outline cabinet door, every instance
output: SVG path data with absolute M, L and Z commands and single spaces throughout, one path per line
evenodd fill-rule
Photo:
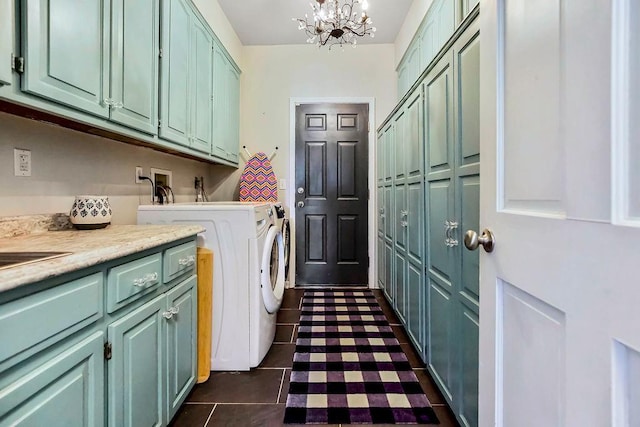
M 157 133 L 157 111 L 159 44 L 159 0 L 138 1 L 112 0 L 111 61 L 111 98 L 116 104 L 111 113 L 111 120 L 151 134 Z
M 163 314 L 165 306 L 166 296 L 160 295 L 108 326 L 108 340 L 112 345 L 112 358 L 108 363 L 108 426 L 117 427 L 160 426 L 167 422 L 163 419 L 165 400 L 165 363 L 163 357 Z
M 39 426 L 56 425 L 73 427 L 100 426 L 104 425 L 104 365 L 103 350 L 104 336 L 103 332 L 96 332 L 53 357 L 36 357 L 27 368 L 18 370 L 3 379 L 0 387 L 0 425 L 5 426 L 21 425 L 26 426 Z
M 189 146 L 190 116 L 190 66 L 191 46 L 190 42 L 192 13 L 186 0 L 163 1 L 162 38 L 163 54 L 161 62 L 161 77 L 160 136 L 171 141 Z
M 427 206 L 426 227 L 427 227 L 426 256 L 429 317 L 428 340 L 429 344 L 428 365 L 446 398 L 451 401 L 456 389 L 454 374 L 456 354 L 453 350 L 454 342 L 459 338 L 455 336 L 455 289 L 457 273 L 455 259 L 457 249 L 447 244 L 451 232 L 447 233 L 446 225 L 448 221 L 456 220 L 454 209 L 454 176 L 453 105 L 453 89 L 451 55 L 447 55 L 440 60 L 426 78 L 424 87 L 425 101 L 425 198 Z
M 240 86 L 239 75 L 231 63 L 228 63 L 228 108 L 229 114 L 227 126 L 228 138 L 227 136 L 225 148 L 227 155 L 227 160 L 238 164 L 239 156 L 239 131 L 240 109 Z
M 214 43 L 214 71 L 213 84 L 214 92 L 213 131 L 213 141 L 211 154 L 219 158 L 226 160 L 228 156 L 227 149 L 227 143 L 225 139 L 227 136 L 227 128 L 229 119 L 228 100 L 228 61 L 221 47 L 218 43 Z
M 197 353 L 196 345 L 197 341 L 197 299 L 196 276 L 192 276 L 168 292 L 166 297 L 167 311 L 172 313 L 172 317 L 166 320 L 166 342 L 168 390 L 168 415 L 166 419 L 169 420 L 174 416 L 194 384 L 196 379 Z
M 105 117 L 109 116 L 109 107 L 103 100 L 108 97 L 109 53 L 108 49 L 110 21 L 110 0 L 77 1 L 73 0 L 58 0 L 54 2 L 43 0 L 22 1 L 24 17 L 23 45 L 26 64 L 24 77 L 22 81 L 22 90 L 74 108 Z
M 190 134 L 191 147 L 200 151 L 210 153 L 211 149 L 212 133 L 212 127 L 211 118 L 213 111 L 213 89 L 212 85 L 213 65 L 213 38 L 199 19 L 194 18 L 192 32 L 192 52 L 191 57 L 192 61 L 191 88 L 193 95 L 192 122 Z

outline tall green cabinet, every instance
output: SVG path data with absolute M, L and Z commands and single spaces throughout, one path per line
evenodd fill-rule
M 377 196 L 378 200 L 378 283 L 394 308 L 413 343 L 420 352 L 427 367 L 461 424 L 465 426 L 478 426 L 478 375 L 479 281 L 478 253 L 465 250 L 462 244 L 463 232 L 468 229 L 478 229 L 479 221 L 479 28 L 477 7 L 460 25 L 452 38 L 442 42 L 445 46 L 403 97 L 401 102 L 378 130 Z M 445 8 L 441 1 L 434 6 Z

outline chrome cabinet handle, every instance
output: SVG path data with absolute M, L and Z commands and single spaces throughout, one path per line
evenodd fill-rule
M 193 255 L 187 256 L 189 257 L 179 259 L 178 262 L 179 265 L 185 267 L 193 265 L 195 262 L 195 256 Z
M 448 247 L 453 247 L 458 246 L 459 243 L 457 239 L 454 238 L 452 233 L 456 230 L 459 224 L 455 221 L 445 220 L 445 245 Z
M 408 222 L 406 221 L 402 221 L 401 220 L 400 225 L 405 228 L 408 226 Z
M 134 279 L 133 282 L 134 286 L 139 287 L 144 287 L 151 282 L 155 282 L 157 281 L 159 276 L 157 272 L 153 272 L 155 273 L 150 273 L 140 278 Z
M 408 211 L 406 210 L 401 210 L 400 213 L 402 217 L 407 217 L 408 215 Z
M 173 316 L 178 314 L 179 312 L 179 308 L 177 307 L 169 307 L 167 311 L 163 312 L 162 315 L 166 320 L 173 318 Z
M 478 236 L 477 232 L 472 230 L 468 230 L 465 234 L 464 243 L 466 248 L 470 250 L 476 250 L 480 244 L 487 253 L 491 253 L 495 247 L 495 237 L 493 233 L 490 229 L 484 229 L 481 236 Z
M 122 102 L 118 102 L 113 99 L 109 98 L 105 98 L 103 101 L 104 104 L 109 107 L 115 109 L 123 108 L 123 104 Z

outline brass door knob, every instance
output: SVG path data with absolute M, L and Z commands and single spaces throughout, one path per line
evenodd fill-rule
M 478 236 L 477 232 L 472 230 L 468 230 L 465 234 L 464 241 L 465 247 L 470 250 L 476 250 L 480 244 L 487 253 L 491 253 L 494 249 L 495 245 L 495 237 L 493 233 L 488 229 L 484 229 L 481 236 Z

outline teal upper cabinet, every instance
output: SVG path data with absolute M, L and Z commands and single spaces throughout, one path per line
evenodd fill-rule
M 212 138 L 212 125 L 211 116 L 213 112 L 213 52 L 213 39 L 207 28 L 199 20 L 194 18 L 192 29 L 192 73 L 191 84 L 193 107 L 191 117 L 191 130 L 190 141 L 193 148 L 210 154 Z
M 214 136 L 212 150 L 213 155 L 231 162 L 237 163 L 239 159 L 238 153 L 239 149 L 239 72 L 227 56 L 219 43 L 214 43 L 214 111 L 213 115 L 214 129 Z
M 159 19 L 158 0 L 143 2 L 127 2 L 123 0 L 83 1 L 60 0 L 55 2 L 41 0 L 25 2 L 23 42 L 26 64 L 22 90 L 77 109 L 107 118 L 113 121 L 153 135 L 157 127 L 158 60 L 159 48 Z
M 110 61 L 108 48 L 110 19 L 109 0 L 82 1 L 70 0 L 58 0 L 54 3 L 44 0 L 23 1 L 23 42 L 26 65 L 21 87 L 24 91 L 94 114 L 105 117 L 109 117 L 109 105 L 105 101 L 109 93 L 108 80 Z
M 112 120 L 150 134 L 155 134 L 157 130 L 157 112 L 159 37 L 159 0 L 138 1 L 112 0 L 111 47 L 111 92 L 110 99 Z
M 445 45 L 455 31 L 456 25 L 456 11 L 455 4 L 459 1 L 465 1 L 470 4 L 478 0 L 434 0 L 425 16 L 412 41 L 409 45 L 398 67 L 398 96 L 401 100 L 420 76 L 429 66 L 438 53 Z
M 163 2 L 162 40 L 163 52 L 161 63 L 161 113 L 160 136 L 164 138 L 183 145 L 189 145 L 190 115 L 189 69 L 191 63 L 190 56 L 191 48 L 190 44 L 192 13 L 185 0 L 173 0 Z
M 239 73 L 231 63 L 229 63 L 228 79 L 228 100 L 229 120 L 227 124 L 228 134 L 225 145 L 227 153 L 227 160 L 238 164 L 239 156 L 239 139 L 240 101 L 240 77 Z
M 161 71 L 161 115 L 160 136 L 167 139 L 232 163 L 238 164 L 239 73 L 209 28 L 186 0 L 176 0 L 164 3 L 162 40 L 163 52 Z

